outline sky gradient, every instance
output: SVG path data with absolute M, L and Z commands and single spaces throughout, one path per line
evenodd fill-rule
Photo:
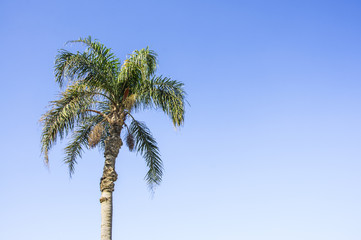
M 159 54 L 159 74 L 184 82 L 190 105 L 186 110 L 185 126 L 175 131 L 170 120 L 158 111 L 147 111 L 136 115 L 138 119 L 146 122 L 158 142 L 165 168 L 164 180 L 152 198 L 143 179 L 146 173 L 146 164 L 140 156 L 121 148 L 116 165 L 119 178 L 115 186 L 114 205 L 113 239 L 187 240 L 291 240 L 357 240 L 361 239 L 361 44 L 361 3 L 357 1 L 256 1 L 17 1 L 1 0 L 0 5 L 0 75 L 2 90 L 0 95 L 1 125 L 0 212 L 0 239 L 56 240 L 100 239 L 100 225 L 99 182 L 103 165 L 103 156 L 97 149 L 86 153 L 78 162 L 73 178 L 69 179 L 67 167 L 62 161 L 64 143 L 59 143 L 50 153 L 50 169 L 44 166 L 40 150 L 41 126 L 38 122 L 50 101 L 56 98 L 59 90 L 54 80 L 53 65 L 58 49 L 65 48 L 72 50 L 75 46 L 64 46 L 65 42 L 90 35 L 110 47 L 122 61 L 134 50 L 148 46 Z

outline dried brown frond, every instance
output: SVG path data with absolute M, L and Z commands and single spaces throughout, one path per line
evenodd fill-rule
M 133 151 L 135 144 L 134 136 L 133 135 L 128 133 L 126 139 L 126 143 L 130 151 Z
M 125 92 L 124 93 L 123 99 L 126 99 L 128 97 L 129 93 L 129 88 L 126 88 Z
M 92 130 L 89 135 L 88 139 L 88 143 L 90 148 L 94 148 L 100 141 L 104 131 L 103 125 L 100 123 L 98 123 Z

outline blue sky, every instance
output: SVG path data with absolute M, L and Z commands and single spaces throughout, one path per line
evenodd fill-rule
M 86 153 L 79 162 L 74 177 L 70 180 L 63 159 L 62 142 L 50 152 L 50 171 L 44 167 L 40 153 L 40 139 L 41 127 L 38 121 L 58 92 L 53 75 L 54 56 L 66 41 L 91 35 L 112 48 L 119 58 L 123 59 L 134 50 L 149 46 L 159 54 L 159 73 L 184 82 L 191 106 L 187 108 L 185 126 L 176 132 L 168 118 L 159 112 L 145 112 L 137 115 L 138 119 L 145 121 L 158 141 L 165 167 L 164 180 L 152 199 L 143 179 L 146 172 L 145 164 L 141 157 L 122 149 L 117 162 L 118 179 L 114 197 L 114 239 L 136 240 L 140 239 L 175 240 L 186 239 L 307 240 L 361 240 L 361 173 L 361 27 L 361 4 L 357 1 L 122 1 L 15 1 L 2 0 L 0 4 L 0 76 L 2 88 L 0 100 L 2 114 L 0 186 L 2 190 L 0 228 L 2 239 L 99 239 L 100 231 L 99 180 L 102 169 L 102 154 L 95 150 Z

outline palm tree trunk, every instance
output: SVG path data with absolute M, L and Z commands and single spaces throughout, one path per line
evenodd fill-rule
M 112 238 L 112 192 L 103 191 L 101 195 L 100 201 L 101 203 L 101 240 L 111 240 Z
M 113 125 L 110 129 L 110 134 L 109 138 L 105 141 L 105 153 L 104 151 L 105 162 L 103 171 L 103 175 L 100 182 L 101 198 L 100 197 L 101 209 L 101 240 L 112 240 L 112 211 L 113 207 L 112 202 L 112 194 L 114 190 L 114 183 L 117 179 L 117 174 L 115 170 L 115 160 L 118 155 L 120 147 L 122 146 L 122 142 L 120 136 L 121 127 Z

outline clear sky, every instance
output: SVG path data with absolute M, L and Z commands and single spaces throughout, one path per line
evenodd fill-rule
M 96 150 L 86 153 L 77 166 L 74 177 L 70 180 L 63 159 L 63 144 L 59 143 L 50 154 L 50 171 L 44 167 L 40 153 L 41 125 L 37 122 L 59 91 L 53 76 L 54 57 L 66 41 L 90 35 L 111 47 L 121 60 L 134 50 L 149 46 L 159 54 L 159 73 L 184 82 L 191 106 L 187 108 L 185 126 L 176 132 L 168 118 L 159 112 L 147 112 L 137 115 L 138 119 L 145 121 L 158 141 L 165 167 L 164 180 L 152 199 L 143 179 L 146 169 L 143 159 L 122 148 L 117 161 L 118 178 L 114 198 L 114 239 L 138 240 L 142 239 L 157 240 L 224 240 L 361 240 L 361 2 L 348 0 L 340 1 L 297 0 L 275 1 L 144 1 L 33 1 L 1 0 L 0 5 L 0 75 L 1 83 L 0 106 L 1 111 L 0 234 L 1 239 L 57 240 L 100 239 L 99 181 L 103 164 L 102 154 Z

